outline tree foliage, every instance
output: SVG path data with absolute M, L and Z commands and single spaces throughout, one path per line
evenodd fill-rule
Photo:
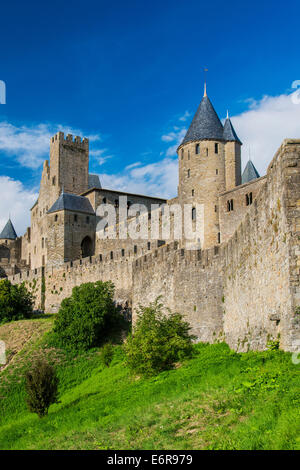
M 114 285 L 110 282 L 96 281 L 98 282 L 82 284 L 78 287 L 73 288 L 72 296 L 63 300 L 54 325 L 54 334 L 63 347 L 76 351 L 82 351 L 99 345 L 103 339 L 107 330 L 115 320 L 116 316 L 116 310 L 113 299 L 114 295 Z
M 58 397 L 58 379 L 54 367 L 44 360 L 38 360 L 34 365 L 31 370 L 27 371 L 25 377 L 26 382 L 27 404 L 30 411 L 37 414 L 40 418 L 48 414 L 48 410 L 51 404 L 57 403 Z
M 133 332 L 129 337 L 124 347 L 126 355 L 126 361 L 129 368 L 134 372 L 147 376 L 156 374 L 164 370 L 170 369 L 174 367 L 175 363 L 184 358 L 189 357 L 192 353 L 192 340 L 195 338 L 189 333 L 190 327 L 188 323 L 184 321 L 181 314 L 168 311 L 168 315 L 163 313 L 163 305 L 159 303 L 159 298 L 147 307 L 139 307 L 138 316 Z
M 31 317 L 33 312 L 33 298 L 31 293 L 29 293 L 24 284 L 17 285 L 13 285 L 9 280 L 5 279 L 0 281 L 0 323 L 14 321 Z

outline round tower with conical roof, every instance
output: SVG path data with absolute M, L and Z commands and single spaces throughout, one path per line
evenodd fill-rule
M 179 170 L 179 179 L 178 196 L 181 204 L 202 205 L 203 223 L 203 235 L 202 248 L 208 248 L 221 242 L 219 223 L 219 194 L 240 184 L 241 179 L 240 156 L 240 148 L 241 144 L 228 117 L 227 117 L 224 128 L 205 90 L 205 93 L 188 130 L 182 142 L 178 148 Z

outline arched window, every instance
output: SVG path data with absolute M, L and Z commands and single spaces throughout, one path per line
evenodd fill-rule
M 55 218 L 55 222 L 59 221 L 58 220 L 58 215 L 56 213 L 54 220 Z
M 192 220 L 195 220 L 196 218 L 196 208 L 192 208 Z
M 219 152 L 219 144 L 217 143 L 215 143 L 215 153 L 218 154 Z
M 195 153 L 198 154 L 200 153 L 200 144 L 198 144 L 200 143 L 196 144 L 195 149 Z

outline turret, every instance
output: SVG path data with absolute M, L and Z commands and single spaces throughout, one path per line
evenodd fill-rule
M 227 117 L 224 126 L 223 136 L 225 143 L 225 172 L 226 190 L 229 190 L 241 184 L 241 146 L 242 144 L 235 131 L 232 124 L 227 112 Z
M 220 242 L 219 228 L 218 195 L 225 190 L 225 144 L 223 132 L 224 132 L 223 126 L 205 91 L 203 98 L 194 117 L 185 137 L 184 138 L 178 149 L 179 167 L 179 200 L 182 205 L 187 204 L 202 204 L 204 211 L 203 229 L 204 239 L 202 244 L 202 248 L 213 246 Z

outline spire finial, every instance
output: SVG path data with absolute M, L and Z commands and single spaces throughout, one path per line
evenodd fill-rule
M 204 68 L 204 97 L 208 96 L 207 95 L 207 91 L 206 80 L 207 75 L 206 74 L 208 70 L 207 68 Z
M 229 111 L 227 109 L 227 119 L 229 119 Z

